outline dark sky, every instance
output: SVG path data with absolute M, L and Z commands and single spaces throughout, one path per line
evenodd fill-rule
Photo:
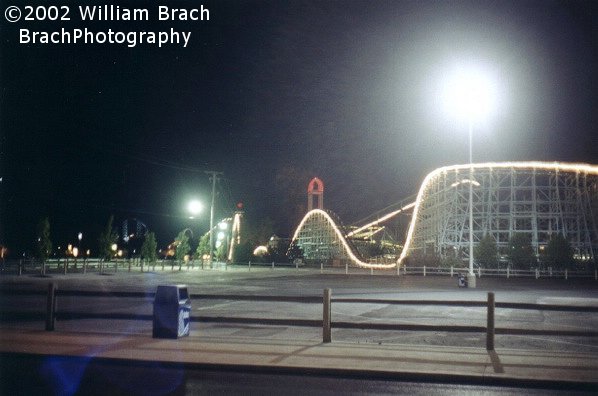
M 475 125 L 474 161 L 535 160 L 598 163 L 596 128 L 598 124 L 598 8 L 593 1 L 256 1 L 204 1 L 211 14 L 208 22 L 157 22 L 157 5 L 200 7 L 202 2 L 113 2 L 123 8 L 144 7 L 150 10 L 150 22 L 82 22 L 75 11 L 82 3 L 70 2 L 71 22 L 1 22 L 0 171 L 0 242 L 19 252 L 31 247 L 38 219 L 49 215 L 55 245 L 73 242 L 80 231 L 94 241 L 111 213 L 120 221 L 131 216 L 143 220 L 162 242 L 170 241 L 181 228 L 192 226 L 207 229 L 208 210 L 196 225 L 186 219 L 185 204 L 191 196 L 210 202 L 210 182 L 204 170 L 225 172 L 218 186 L 218 216 L 228 215 L 238 201 L 244 202 L 248 218 L 255 223 L 270 217 L 279 235 L 291 234 L 310 178 L 317 175 L 326 183 L 325 206 L 337 213 L 346 225 L 415 193 L 426 174 L 439 166 L 468 162 L 467 123 L 444 112 L 439 93 L 455 64 L 474 64 L 491 74 L 501 95 L 491 116 Z M 178 30 L 192 32 L 189 46 L 141 44 L 132 49 L 120 44 L 19 44 L 19 28 L 42 31 L 82 28 L 98 31 Z

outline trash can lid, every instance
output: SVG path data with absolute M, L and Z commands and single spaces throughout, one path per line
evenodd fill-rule
M 162 285 L 157 287 L 155 298 L 155 303 L 178 303 L 181 299 L 185 300 L 189 298 L 188 296 L 187 285 Z

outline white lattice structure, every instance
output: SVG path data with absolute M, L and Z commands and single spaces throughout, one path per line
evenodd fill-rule
M 307 213 L 297 228 L 291 241 L 297 241 L 298 246 L 301 248 L 305 259 L 319 261 L 325 261 L 334 259 L 341 260 L 348 260 L 353 264 L 357 266 L 371 268 L 390 268 L 395 266 L 395 264 L 387 264 L 367 263 L 362 261 L 358 255 L 357 251 L 346 237 L 343 231 L 326 211 L 319 209 L 313 209 Z
M 469 186 L 473 184 L 473 239 L 476 244 L 484 235 L 489 234 L 496 240 L 499 248 L 504 253 L 514 232 L 528 234 L 537 254 L 546 244 L 552 234 L 561 233 L 569 240 L 577 258 L 595 260 L 598 250 L 598 165 L 533 162 L 506 162 L 450 166 L 437 169 L 427 176 L 419 191 L 405 245 L 399 263 L 409 255 L 421 253 L 448 256 L 461 252 L 462 257 L 468 257 L 469 231 Z

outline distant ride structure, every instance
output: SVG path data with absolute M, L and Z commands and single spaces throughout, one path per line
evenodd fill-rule
M 507 254 L 509 240 L 515 233 L 527 235 L 537 256 L 555 234 L 561 234 L 570 242 L 575 258 L 582 260 L 595 260 L 598 247 L 598 166 L 583 164 L 539 162 L 495 162 L 476 164 L 456 165 L 439 168 L 428 174 L 421 185 L 416 201 L 404 248 L 399 259 L 400 264 L 407 256 L 421 254 L 432 254 L 442 257 L 454 256 L 468 258 L 469 230 L 468 217 L 469 185 L 473 185 L 473 241 L 475 246 L 487 234 L 495 240 L 500 254 Z M 473 169 L 473 180 L 470 180 L 470 169 Z
M 379 269 L 389 268 L 404 264 L 406 257 L 431 254 L 443 258 L 456 257 L 465 261 L 469 258 L 469 184 L 473 187 L 472 207 L 473 219 L 473 241 L 476 246 L 484 236 L 489 235 L 495 240 L 500 254 L 506 255 L 510 238 L 516 233 L 528 236 L 536 255 L 540 254 L 553 235 L 562 234 L 570 243 L 576 259 L 595 261 L 598 250 L 598 166 L 586 164 L 526 161 L 522 162 L 499 162 L 445 166 L 432 171 L 424 178 L 414 202 L 404 203 L 399 208 L 363 226 L 348 230 L 332 212 L 323 209 L 323 184 L 320 179 L 313 178 L 308 187 L 308 212 L 298 226 L 292 238 L 303 251 L 306 259 L 337 262 L 347 261 L 354 266 Z M 366 262 L 355 247 L 353 239 L 361 231 L 375 227 L 397 215 L 409 211 L 413 212 L 404 239 L 404 246 L 397 261 L 393 263 Z

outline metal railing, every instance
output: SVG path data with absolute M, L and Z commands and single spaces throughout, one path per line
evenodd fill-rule
M 54 273 L 62 274 L 95 272 L 101 274 L 136 271 L 141 272 L 202 270 L 214 270 L 245 269 L 249 272 L 258 269 L 294 269 L 298 271 L 317 271 L 329 274 L 361 275 L 365 274 L 394 276 L 409 275 L 418 275 L 425 276 L 436 275 L 453 277 L 459 273 L 465 274 L 469 271 L 466 267 L 403 266 L 399 268 L 381 270 L 367 269 L 351 266 L 347 263 L 343 266 L 330 266 L 323 263 L 312 265 L 301 265 L 297 263 L 257 262 L 238 263 L 214 262 L 211 267 L 200 260 L 192 260 L 185 262 L 181 262 L 174 260 L 158 260 L 154 262 L 147 262 L 138 258 L 128 259 L 117 259 L 106 261 L 96 258 L 85 258 L 76 260 L 70 259 L 52 259 L 43 264 L 32 260 L 21 260 L 5 263 L 4 268 L 7 272 L 14 272 L 19 275 L 26 273 L 38 273 L 43 275 Z M 525 270 L 519 270 L 507 268 L 488 268 L 476 267 L 474 271 L 477 277 L 528 278 L 559 278 L 563 279 L 576 278 L 586 278 L 598 280 L 598 269 L 579 271 L 565 269 L 560 270 L 548 268 Z
M 332 329 L 392 330 L 397 331 L 435 331 L 469 333 L 486 333 L 486 349 L 493 350 L 495 334 L 512 335 L 538 335 L 563 336 L 598 337 L 598 331 L 558 330 L 510 328 L 495 328 L 495 308 L 549 311 L 598 313 L 598 306 L 589 306 L 504 302 L 496 302 L 494 292 L 488 292 L 487 301 L 406 300 L 354 298 L 332 298 L 332 290 L 328 288 L 323 290 L 323 296 L 291 296 L 191 294 L 190 297 L 195 300 L 267 301 L 272 302 L 294 302 L 304 304 L 322 304 L 322 320 L 310 319 L 251 318 L 243 317 L 203 316 L 192 316 L 191 320 L 197 322 L 258 324 L 263 325 L 279 325 L 313 327 L 322 327 L 322 342 L 332 342 Z M 472 307 L 486 307 L 486 326 L 458 325 L 439 325 L 357 322 L 332 321 L 332 304 L 371 304 L 394 305 Z M 152 315 L 117 313 L 68 312 L 57 311 L 56 296 L 115 297 L 127 297 L 142 298 L 148 300 L 154 297 L 155 293 L 145 292 L 120 292 L 57 290 L 55 283 L 49 283 L 47 291 L 1 290 L 0 295 L 47 295 L 45 318 L 47 332 L 55 329 L 55 320 L 96 319 L 152 320 Z M 23 319 L 23 315 L 13 318 L 3 313 L 2 320 Z

